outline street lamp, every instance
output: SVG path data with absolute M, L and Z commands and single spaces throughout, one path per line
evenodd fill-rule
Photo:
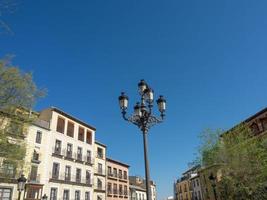
M 129 98 L 127 97 L 123 91 L 119 97 L 119 103 L 122 114 L 123 119 L 134 124 L 135 125 L 140 129 L 143 135 L 144 154 L 145 168 L 146 182 L 146 186 L 147 200 L 151 200 L 150 181 L 149 165 L 147 149 L 147 138 L 148 130 L 154 125 L 163 122 L 163 120 L 165 116 L 166 105 L 166 101 L 163 96 L 160 96 L 158 100 L 156 101 L 157 103 L 160 114 L 160 118 L 157 117 L 152 115 L 152 111 L 154 99 L 154 92 L 150 86 L 143 80 L 141 80 L 138 84 L 138 89 L 141 99 L 141 101 L 136 103 L 134 107 L 134 113 L 128 117 L 126 116 L 128 105 Z
M 216 178 L 213 174 L 212 172 L 209 177 L 210 182 L 211 180 L 211 185 L 213 189 L 214 196 L 215 200 L 217 200 L 216 185 Z
M 18 185 L 18 189 L 19 193 L 18 200 L 20 200 L 21 196 L 21 192 L 24 190 L 25 186 L 27 180 L 23 174 L 21 174 L 21 176 L 17 179 Z
M 45 193 L 42 198 L 42 200 L 47 200 L 48 198 L 48 197 Z

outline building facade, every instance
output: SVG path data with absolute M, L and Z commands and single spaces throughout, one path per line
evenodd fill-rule
M 105 200 L 106 198 L 106 147 L 105 145 L 98 142 L 95 142 L 94 148 L 95 154 L 95 160 L 94 165 L 95 163 L 94 172 L 94 200 Z
M 157 200 L 157 196 L 156 183 L 153 181 L 150 182 L 151 192 L 151 196 L 152 200 Z
M 132 186 L 132 188 L 133 188 L 131 192 L 132 196 L 136 198 L 138 199 L 136 200 L 143 200 L 143 193 L 145 193 L 144 198 L 147 199 L 146 192 L 146 188 L 145 179 L 141 177 L 137 176 L 131 176 L 129 177 L 130 185 L 130 191 Z M 156 185 L 154 181 L 150 181 L 150 185 L 151 197 L 152 200 L 156 200 L 157 198 L 157 194 Z M 135 194 L 134 190 L 138 189 L 139 187 L 139 189 L 135 196 Z M 137 195 L 137 194 L 141 194 L 142 195 Z
M 197 174 L 192 175 L 190 179 L 190 181 L 192 189 L 192 200 L 201 200 L 203 199 L 201 185 L 199 174 L 195 173 Z
M 191 200 L 192 197 L 191 192 L 190 181 L 187 177 L 183 177 L 179 179 L 178 179 L 176 183 L 176 189 L 177 193 L 176 191 L 177 199 L 180 200 Z
M 130 200 L 147 200 L 146 191 L 145 189 L 139 186 L 134 185 L 130 184 L 129 189 L 130 187 Z
M 107 200 L 125 200 L 129 199 L 129 180 L 128 176 L 129 172 L 129 165 L 123 163 L 109 158 L 106 159 L 107 173 Z
M 24 173 L 27 179 L 25 189 L 22 193 L 23 199 L 40 199 L 45 193 L 50 200 L 55 200 L 59 199 L 70 200 L 74 199 L 78 200 L 82 199 L 89 200 L 93 199 L 93 163 L 94 151 L 93 146 L 95 138 L 95 128 L 68 114 L 56 108 L 50 108 L 40 112 L 38 115 L 38 119 L 28 129 L 25 140 L 26 147 L 27 147 L 24 167 L 19 173 Z M 0 183 L 0 196 L 6 195 L 5 200 L 17 199 L 17 188 L 16 179 L 18 178 L 18 174 L 13 180 L 13 184 Z M 12 191 L 9 196 L 7 190 Z

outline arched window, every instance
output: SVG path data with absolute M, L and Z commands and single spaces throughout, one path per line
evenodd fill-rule
M 263 130 L 267 130 L 267 117 L 266 117 L 262 119 L 261 118 L 261 122 L 263 129 Z
M 258 125 L 254 122 L 250 127 L 253 134 L 255 134 L 255 135 L 259 133 L 259 129 Z

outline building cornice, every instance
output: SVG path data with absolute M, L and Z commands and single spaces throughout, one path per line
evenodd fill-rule
M 106 161 L 120 165 L 125 167 L 129 168 L 130 166 L 126 164 L 119 161 L 114 160 L 110 158 L 106 158 Z
M 51 107 L 51 109 L 50 107 L 51 111 L 54 111 L 74 121 L 94 131 L 96 131 L 96 128 L 88 124 L 81 120 L 76 118 L 77 117 L 74 117 L 71 115 L 55 107 Z

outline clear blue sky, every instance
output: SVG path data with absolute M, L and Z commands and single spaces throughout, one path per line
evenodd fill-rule
M 151 129 L 149 136 L 149 152 L 151 167 L 151 177 L 157 182 L 159 199 L 172 194 L 172 183 L 187 167 L 187 163 L 193 159 L 199 142 L 198 134 L 205 128 L 229 128 L 267 105 L 267 21 L 267 0 L 226 0 L 222 1 L 206 0 L 131 1 L 123 0 L 104 1 L 100 0 L 84 1 L 20 1 L 18 11 L 12 15 L 6 14 L 2 17 L 12 28 L 14 35 L 0 35 L 0 56 L 15 54 L 14 64 L 18 65 L 25 71 L 32 71 L 37 85 L 48 88 L 48 96 L 37 103 L 36 110 L 52 106 L 56 106 L 96 127 L 96 138 L 108 146 L 108 156 L 131 164 L 131 174 L 144 175 L 142 141 L 139 131 L 133 126 L 122 120 L 118 106 L 117 98 L 121 90 L 126 91 L 130 98 L 131 108 L 138 99 L 137 90 L 137 82 L 143 77 L 154 88 L 156 96 L 162 94 L 166 96 L 168 108 L 166 122 Z

